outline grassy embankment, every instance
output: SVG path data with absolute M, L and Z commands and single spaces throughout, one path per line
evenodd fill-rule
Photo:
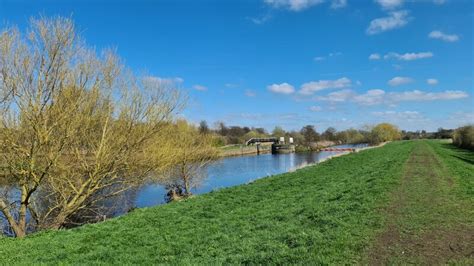
M 34 262 L 51 263 L 191 263 L 322 263 L 439 262 L 456 262 L 473 263 L 468 257 L 473 252 L 472 241 L 473 236 L 474 154 L 439 142 L 414 141 L 390 143 L 382 147 L 340 157 L 294 172 L 257 180 L 251 184 L 221 190 L 180 202 L 146 209 L 140 209 L 122 217 L 101 223 L 65 231 L 42 232 L 23 239 L 0 239 L 0 263 L 30 263 Z M 440 250 L 444 252 L 433 260 L 426 257 Z

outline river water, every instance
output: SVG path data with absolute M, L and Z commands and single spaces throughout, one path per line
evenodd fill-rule
M 306 153 L 296 153 L 272 155 L 272 154 L 253 155 L 234 157 L 226 157 L 213 162 L 202 170 L 204 177 L 201 183 L 192 190 L 192 194 L 201 194 L 222 188 L 234 186 L 248 183 L 257 179 L 286 172 L 311 164 L 319 162 L 331 156 L 339 154 L 342 152 L 310 152 Z M 165 203 L 166 189 L 160 184 L 149 183 L 144 185 L 140 188 L 123 194 L 122 197 L 103 202 L 108 217 L 118 216 L 127 212 L 130 208 L 137 207 L 148 207 Z M 2 231 L 7 235 L 13 235 L 4 219 L 0 211 L 0 236 Z M 361 148 L 367 146 L 367 144 L 356 144 L 354 145 L 345 145 L 333 146 L 337 148 Z
M 207 166 L 203 171 L 205 176 L 201 184 L 192 190 L 192 194 L 201 194 L 222 188 L 248 183 L 254 180 L 268 176 L 287 172 L 306 165 L 315 163 L 342 152 L 324 152 L 295 153 L 274 155 L 270 154 L 255 155 L 234 157 L 228 157 L 220 159 Z M 137 207 L 147 207 L 165 203 L 165 196 L 167 192 L 163 186 L 158 184 L 147 184 L 140 189 L 137 193 L 133 205 Z M 334 146 L 334 148 L 361 148 L 367 146 L 367 144 L 350 144 Z

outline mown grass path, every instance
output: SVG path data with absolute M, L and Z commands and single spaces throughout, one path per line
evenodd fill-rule
M 470 198 L 465 192 L 467 187 L 472 185 L 474 172 L 472 153 L 454 148 L 448 144 L 442 144 L 438 142 L 417 141 L 404 167 L 404 173 L 399 187 L 393 191 L 391 203 L 384 210 L 387 223 L 384 230 L 377 237 L 373 247 L 369 252 L 369 263 L 374 264 L 425 264 L 429 265 L 451 263 L 474 264 L 474 213 L 472 193 Z
M 127 215 L 98 224 L 88 225 L 71 230 L 43 232 L 21 239 L 0 239 L 0 264 L 22 263 L 113 264 L 286 264 L 299 263 L 312 265 L 317 264 L 402 263 L 415 262 L 426 263 L 447 261 L 471 263 L 473 202 L 474 197 L 473 154 L 439 142 L 412 141 L 390 143 L 382 147 L 340 157 L 294 172 L 261 179 L 250 184 L 224 189 L 172 204 L 137 210 Z M 437 253 L 447 251 L 446 246 L 453 253 Z

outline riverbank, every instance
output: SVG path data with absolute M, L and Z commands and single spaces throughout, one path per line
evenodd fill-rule
M 234 145 L 227 145 L 219 148 L 219 156 L 222 157 L 242 156 L 247 155 L 257 154 L 257 149 L 256 145 L 248 146 L 241 144 L 236 144 Z M 270 153 L 271 151 L 271 143 L 270 145 L 266 144 L 260 146 L 260 152 L 261 154 Z
M 344 264 L 397 262 L 403 264 L 414 262 L 425 263 L 474 263 L 469 256 L 474 251 L 472 245 L 474 222 L 472 216 L 474 199 L 473 153 L 436 141 L 403 141 L 389 143 L 382 147 L 349 154 L 293 172 L 256 180 L 250 184 L 220 190 L 179 202 L 150 208 L 138 209 L 127 215 L 101 223 L 85 226 L 71 230 L 43 232 L 23 239 L 0 239 L 0 263 L 61 263 L 154 264 L 159 263 L 174 264 L 219 264 L 228 263 L 281 264 L 298 263 L 321 264 Z M 441 236 L 442 241 L 427 239 L 423 232 L 428 232 L 430 236 Z M 440 251 L 444 251 L 432 261 L 429 255 Z M 376 262 L 370 260 L 373 254 L 381 254 Z M 419 236 L 424 241 L 422 246 L 417 241 Z M 382 242 L 394 238 L 394 242 Z M 462 236 L 456 239 L 449 236 Z
M 219 157 L 228 157 L 237 156 L 250 155 L 257 154 L 257 147 L 254 145 L 248 146 L 241 144 L 234 144 L 230 145 L 219 147 Z M 296 145 L 296 152 L 316 152 L 322 149 L 343 144 L 344 143 L 338 143 L 331 141 L 321 141 L 310 144 L 310 146 L 304 146 Z M 271 153 L 271 144 L 262 144 L 260 147 L 260 153 L 262 154 Z

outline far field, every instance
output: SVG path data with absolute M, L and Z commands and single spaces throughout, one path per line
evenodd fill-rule
M 261 179 L 249 184 L 221 190 L 182 201 L 156 207 L 136 210 L 127 215 L 101 223 L 85 226 L 71 230 L 42 232 L 23 239 L 0 239 L 0 264 L 17 263 L 113 263 L 195 263 L 199 264 L 246 263 L 376 264 L 409 264 L 413 263 L 432 264 L 449 263 L 474 264 L 474 153 L 437 141 L 406 141 L 390 143 L 382 147 L 335 158 L 320 164 L 289 173 Z

